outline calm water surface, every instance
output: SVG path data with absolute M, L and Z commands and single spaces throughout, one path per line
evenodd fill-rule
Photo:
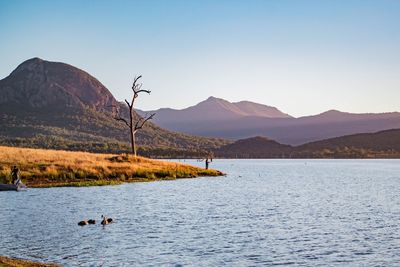
M 265 265 L 326 266 L 396 266 L 400 265 L 400 160 L 215 160 L 211 166 L 229 174 L 225 177 L 192 179 L 102 187 L 33 189 L 23 192 L 0 192 L 0 255 L 4 255 L 36 260 L 55 262 L 67 266 L 257 266 Z M 99 224 L 82 227 L 77 226 L 77 222 L 86 218 L 100 219 L 102 213 L 115 219 L 116 223 L 103 227 Z M 195 164 L 205 164 L 192 161 L 186 161 Z

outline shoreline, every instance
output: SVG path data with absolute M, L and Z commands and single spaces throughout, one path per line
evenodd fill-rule
M 136 183 L 143 183 L 163 181 L 171 181 L 185 179 L 190 179 L 206 177 L 215 177 L 224 176 L 227 174 L 222 173 L 218 175 L 207 175 L 192 177 L 179 177 L 181 178 L 168 177 L 156 179 L 151 179 L 141 178 L 122 181 L 111 181 L 107 180 L 101 181 L 101 180 L 93 182 L 79 181 L 75 182 L 57 183 L 52 183 L 51 185 L 41 184 L 37 184 L 31 185 L 27 188 L 46 188 L 69 187 L 85 187 L 100 186 L 98 187 L 105 186 L 116 186 L 125 184 Z
M 119 185 L 124 183 L 147 182 L 165 180 L 173 180 L 187 178 L 222 176 L 225 174 L 215 169 L 205 169 L 182 163 L 158 160 L 124 154 L 119 155 L 113 154 L 100 154 L 85 152 L 78 152 L 54 150 L 19 148 L 0 146 L 0 183 L 9 183 L 11 179 L 10 168 L 15 165 L 19 168 L 22 181 L 27 187 L 34 188 L 63 187 L 99 186 L 114 185 Z

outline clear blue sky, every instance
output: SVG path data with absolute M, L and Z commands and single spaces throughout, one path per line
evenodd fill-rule
M 138 101 L 138 107 L 144 109 L 155 109 L 163 107 L 183 108 L 203 100 L 211 95 L 232 101 L 249 100 L 274 106 L 295 116 L 315 114 L 330 109 L 354 112 L 371 112 L 400 111 L 400 1 L 369 0 L 269 1 L 203 1 L 167 1 L 110 1 L 40 1 L 0 0 L 0 78 L 4 78 L 19 64 L 29 58 L 38 57 L 48 60 L 65 62 L 83 69 L 93 75 L 109 88 L 119 101 L 129 96 L 131 82 L 135 74 L 143 74 L 144 87 L 153 91 L 151 95 L 141 97 Z

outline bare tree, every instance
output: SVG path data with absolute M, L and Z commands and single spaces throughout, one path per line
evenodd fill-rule
M 154 118 L 155 113 L 153 113 L 148 116 L 146 115 L 145 117 L 135 116 L 134 108 L 134 104 L 136 99 L 140 93 L 146 93 L 150 95 L 151 91 L 142 89 L 142 83 L 138 83 L 138 80 L 143 77 L 141 75 L 136 77 L 135 76 L 132 87 L 133 94 L 132 98 L 130 102 L 125 99 L 125 103 L 127 104 L 129 111 L 129 119 L 123 118 L 120 114 L 118 107 L 116 108 L 114 116 L 115 120 L 123 122 L 129 129 L 130 134 L 130 138 L 132 153 L 135 157 L 137 156 L 136 139 L 136 132 L 142 129 L 146 122 Z

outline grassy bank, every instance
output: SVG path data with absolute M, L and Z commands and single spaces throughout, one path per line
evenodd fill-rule
M 0 184 L 10 180 L 10 169 L 12 165 L 17 165 L 21 172 L 22 181 L 29 187 L 83 186 L 113 185 L 128 182 L 140 182 L 162 180 L 170 180 L 182 178 L 191 178 L 201 176 L 218 176 L 223 174 L 216 170 L 208 170 L 184 164 L 156 160 L 140 157 L 136 157 L 126 155 L 104 154 L 51 150 L 8 147 L 0 146 Z
M 56 267 L 59 265 L 52 264 L 48 264 L 35 262 L 24 260 L 17 259 L 0 256 L 0 267 Z

